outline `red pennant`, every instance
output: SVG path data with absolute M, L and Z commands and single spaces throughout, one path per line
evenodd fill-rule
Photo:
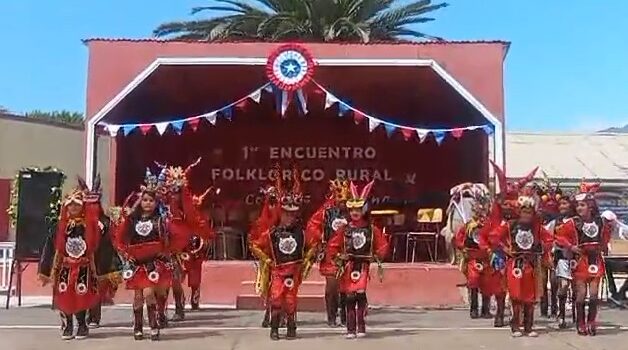
M 356 110 L 355 112 L 354 110 L 353 116 L 355 124 L 359 124 L 365 119 L 365 115 Z
M 152 127 L 152 125 L 140 125 L 139 127 L 143 135 L 147 135 L 147 134 L 150 130 Z
M 196 132 L 199 124 L 200 122 L 200 118 L 196 118 L 198 119 L 193 119 L 188 121 L 188 124 L 192 130 L 192 131 Z
M 451 132 L 452 136 L 456 139 L 458 139 L 463 136 L 464 130 L 464 129 L 457 128 L 459 129 L 455 129 L 451 130 Z
M 248 103 L 248 99 L 244 99 L 236 104 L 235 107 L 239 109 L 243 109 L 247 107 Z
M 413 129 L 401 128 L 401 132 L 405 141 L 408 141 L 412 136 L 415 132 Z

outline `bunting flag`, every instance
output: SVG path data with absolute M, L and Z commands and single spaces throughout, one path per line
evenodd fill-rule
M 444 139 L 446 134 L 445 131 L 439 130 L 435 130 L 437 131 L 432 131 L 434 138 L 438 145 L 441 145 Z
M 116 137 L 119 129 L 120 129 L 121 126 L 119 125 L 108 125 L 107 124 L 106 129 L 109 133 L 111 137 Z
M 156 128 L 159 134 L 159 135 L 163 135 L 169 124 L 168 122 L 163 122 L 155 125 Z

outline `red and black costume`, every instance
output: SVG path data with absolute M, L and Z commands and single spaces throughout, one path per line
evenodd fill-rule
M 594 194 L 601 184 L 582 183 L 580 189 L 580 193 L 575 198 L 578 214 L 559 227 L 556 236 L 556 241 L 559 246 L 574 253 L 575 265 L 572 270 L 576 289 L 576 312 L 577 332 L 582 335 L 595 335 L 597 330 L 596 322 L 599 302 L 598 297 L 598 288 L 601 280 L 605 274 L 605 267 L 603 255 L 607 252 L 608 245 L 610 240 L 612 228 L 611 224 L 600 216 Z M 585 301 L 588 288 L 589 294 L 588 314 L 585 320 Z M 584 210 L 588 210 L 587 215 L 582 215 L 580 206 L 586 206 Z
M 379 263 L 387 256 L 389 247 L 388 241 L 381 230 L 370 222 L 367 216 L 368 210 L 367 200 L 373 184 L 372 180 L 362 191 L 358 192 L 357 187 L 352 183 L 350 184 L 351 196 L 346 203 L 346 207 L 350 212 L 351 218 L 349 222 L 338 227 L 337 234 L 333 235 L 328 244 L 328 249 L 327 253 L 333 256 L 339 267 L 337 273 L 340 292 L 346 295 L 347 338 L 362 337 L 366 335 L 365 314 L 366 316 L 367 300 L 366 290 L 370 275 L 370 264 L 375 261 Z M 351 214 L 352 210 L 356 213 L 359 209 L 361 215 Z
M 297 296 L 299 287 L 302 281 L 304 272 L 308 271 L 308 266 L 313 258 L 313 240 L 307 236 L 300 220 L 294 217 L 300 209 L 302 197 L 298 172 L 294 171 L 292 191 L 285 191 L 282 185 L 281 172 L 277 174 L 277 185 L 282 211 L 282 218 L 266 232 L 261 234 L 252 244 L 252 251 L 264 264 L 270 277 L 270 283 L 268 292 L 271 311 L 271 325 L 270 336 L 274 341 L 279 339 L 278 329 L 282 312 L 285 313 L 287 326 L 287 338 L 292 339 L 296 337 L 296 328 Z M 290 216 L 291 219 L 281 220 Z
M 521 314 L 523 310 L 523 322 L 525 335 L 534 336 L 538 335 L 532 330 L 534 319 L 534 305 L 539 296 L 538 277 L 540 268 L 541 258 L 545 251 L 550 250 L 553 243 L 551 235 L 541 224 L 540 220 L 536 215 L 535 210 L 536 202 L 530 197 L 521 196 L 518 201 L 519 210 L 527 210 L 534 214 L 532 222 L 522 222 L 521 218 L 507 221 L 492 232 L 490 239 L 494 250 L 503 251 L 506 256 L 506 276 L 508 291 L 512 302 L 513 314 L 510 326 L 514 336 L 521 336 Z
M 311 237 L 316 237 L 317 251 L 317 259 L 320 274 L 326 278 L 325 299 L 327 315 L 327 321 L 329 326 L 336 326 L 336 322 L 339 308 L 340 308 L 340 321 L 342 325 L 346 324 L 346 312 L 345 305 L 346 295 L 343 293 L 339 293 L 336 276 L 338 268 L 333 256 L 327 252 L 328 243 L 336 233 L 340 225 L 347 225 L 347 221 L 346 206 L 345 205 L 350 193 L 348 181 L 337 179 L 330 182 L 330 191 L 324 203 L 312 216 L 308 222 L 306 229 Z
M 499 273 L 494 270 L 490 264 L 488 244 L 488 234 L 491 228 L 491 224 L 487 217 L 490 199 L 479 194 L 474 195 L 474 200 L 472 209 L 473 213 L 473 217 L 455 234 L 454 241 L 457 249 L 461 250 L 465 256 L 460 268 L 467 278 L 467 288 L 469 292 L 470 308 L 470 317 L 473 319 L 480 317 L 485 318 L 491 318 L 490 309 L 490 304 L 491 296 L 495 295 L 496 297 L 504 295 Z M 482 296 L 482 300 L 481 313 L 479 310 L 479 296 L 480 292 Z
M 99 214 L 99 194 L 88 190 L 83 180 L 79 178 L 79 186 L 64 200 L 56 230 L 50 238 L 41 258 L 39 266 L 39 274 L 44 283 L 52 282 L 53 290 L 53 304 L 60 312 L 62 320 L 62 338 L 66 340 L 73 338 L 73 317 L 77 319 L 78 327 L 76 335 L 77 339 L 85 338 L 88 334 L 88 327 L 86 321 L 86 311 L 99 302 L 98 283 L 98 273 L 95 262 L 95 254 L 99 247 L 101 234 L 98 224 Z M 78 209 L 78 213 L 70 214 L 70 206 Z
M 114 245 L 125 261 L 125 266 L 122 274 L 127 288 L 135 291 L 134 310 L 134 337 L 139 340 L 143 338 L 143 306 L 145 301 L 151 333 L 151 340 L 157 340 L 159 336 L 159 327 L 157 305 L 157 300 L 165 295 L 172 282 L 174 267 L 171 258 L 172 252 L 185 245 L 187 237 L 178 220 L 170 218 L 163 203 L 165 172 L 156 177 L 147 168 L 146 179 L 146 185 L 142 187 L 138 199 L 132 208 L 122 208 L 122 221 L 116 228 L 116 233 L 114 237 Z M 156 201 L 156 208 L 150 213 L 144 213 L 140 204 L 145 196 L 152 198 Z M 136 194 L 132 194 L 127 201 Z

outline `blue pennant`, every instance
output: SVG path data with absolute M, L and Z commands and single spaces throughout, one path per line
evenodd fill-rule
M 446 133 L 445 131 L 432 131 L 434 137 L 438 145 L 441 145 L 445 137 Z
M 184 121 L 173 121 L 171 124 L 173 127 L 176 133 L 180 135 L 182 132 L 183 127 L 184 123 Z
M 491 125 L 484 125 L 482 128 L 483 131 L 488 135 L 492 135 L 494 131 Z
M 132 131 L 136 128 L 136 125 L 123 125 L 122 127 L 124 136 L 128 136 L 131 132 Z
M 351 111 L 351 109 L 347 104 L 343 103 L 338 103 L 338 116 L 342 116 L 341 117 L 345 115 L 349 112 Z
M 230 121 L 232 120 L 233 114 L 233 109 L 232 105 L 221 110 L 220 111 L 224 118 Z
M 392 137 L 393 134 L 396 129 L 397 128 L 393 125 L 389 124 L 385 124 L 384 126 L 388 137 Z

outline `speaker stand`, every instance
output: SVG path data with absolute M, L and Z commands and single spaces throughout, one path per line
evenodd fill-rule
M 18 300 L 18 307 L 22 306 L 22 274 L 23 272 L 31 261 L 29 260 L 13 259 L 11 264 L 10 271 L 9 283 L 7 292 L 5 308 L 9 309 L 12 295 L 13 279 L 15 274 L 16 280 L 16 293 Z M 22 268 L 23 263 L 27 264 Z

